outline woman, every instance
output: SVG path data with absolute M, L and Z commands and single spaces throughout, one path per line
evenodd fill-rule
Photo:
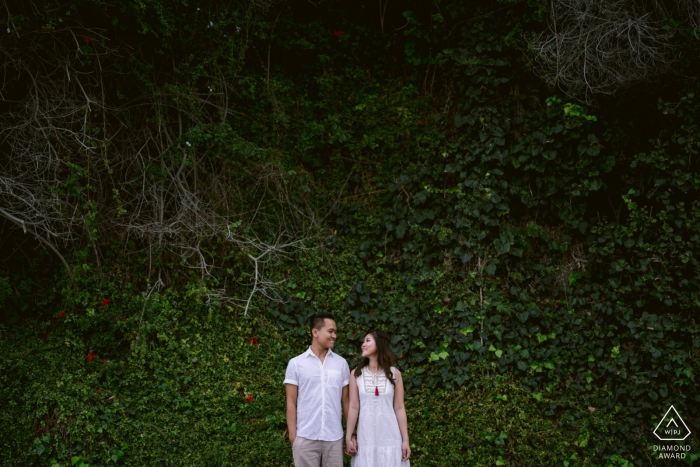
M 373 330 L 365 336 L 362 346 L 363 361 L 350 375 L 350 399 L 346 438 L 347 454 L 352 456 L 351 467 L 410 467 L 409 457 L 411 453 L 407 429 L 407 420 L 404 403 L 404 391 L 401 373 L 391 365 L 396 360 L 391 349 L 388 334 L 381 330 Z M 359 411 L 359 420 L 356 439 L 353 434 Z

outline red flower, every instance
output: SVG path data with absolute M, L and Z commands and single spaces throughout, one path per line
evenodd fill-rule
M 255 343 L 254 344 L 254 346 L 258 346 L 258 339 L 253 337 L 252 336 L 249 340 L 249 342 Z
M 253 396 L 248 396 L 250 397 L 243 397 L 244 401 L 248 402 L 252 402 L 253 400 Z
M 418 126 L 422 126 L 423 124 L 422 120 L 421 122 L 420 120 L 418 123 Z
M 110 300 L 104 297 L 101 303 L 105 309 L 106 309 L 108 305 L 110 302 Z
M 197 92 L 197 90 L 195 89 L 191 91 L 196 94 Z
M 107 362 L 104 358 L 102 361 L 102 364 L 106 364 Z
M 87 37 L 84 37 L 84 42 L 87 44 L 93 40 L 93 38 L 89 37 L 85 36 Z
M 122 317 L 120 317 L 119 320 L 122 321 L 126 321 L 126 318 Z
M 98 393 L 102 393 L 103 391 L 98 388 L 96 391 Z
M 89 353 L 87 358 L 84 359 L 87 361 L 91 361 L 96 358 L 98 357 L 96 356 L 98 355 Z
M 342 31 L 334 31 L 334 33 L 333 33 L 336 37 L 340 37 L 343 33 Z
M 59 315 L 59 320 L 62 320 L 66 315 L 67 314 L 63 311 L 61 311 Z

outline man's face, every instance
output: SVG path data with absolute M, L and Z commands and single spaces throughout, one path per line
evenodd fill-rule
M 313 329 L 312 333 L 317 342 L 322 346 L 326 348 L 333 348 L 336 338 L 336 324 L 334 320 L 325 317 L 323 327 L 320 329 Z

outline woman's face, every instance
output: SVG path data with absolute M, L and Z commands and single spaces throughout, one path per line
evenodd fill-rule
M 362 350 L 362 357 L 369 357 L 377 352 L 377 346 L 374 338 L 372 334 L 367 334 L 364 340 L 361 348 Z

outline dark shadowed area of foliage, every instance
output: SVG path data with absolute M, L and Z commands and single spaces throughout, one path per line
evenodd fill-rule
M 686 465 L 700 457 L 700 260 L 700 96 L 696 77 L 700 41 L 694 17 L 669 6 L 656 28 L 675 62 L 638 82 L 598 77 L 613 84 L 584 104 L 548 74 L 534 45 L 553 25 L 549 2 L 536 1 L 300 1 L 49 1 L 3 2 L 10 14 L 0 41 L 4 79 L 0 106 L 0 418 L 2 465 L 292 465 L 285 422 L 283 376 L 287 361 L 308 345 L 307 317 L 318 311 L 332 311 L 340 328 L 336 350 L 354 365 L 364 333 L 375 326 L 388 330 L 405 380 L 413 465 L 677 466 L 679 461 L 659 457 L 653 431 L 671 404 L 690 427 Z M 645 2 L 610 2 L 618 9 L 650 7 Z

